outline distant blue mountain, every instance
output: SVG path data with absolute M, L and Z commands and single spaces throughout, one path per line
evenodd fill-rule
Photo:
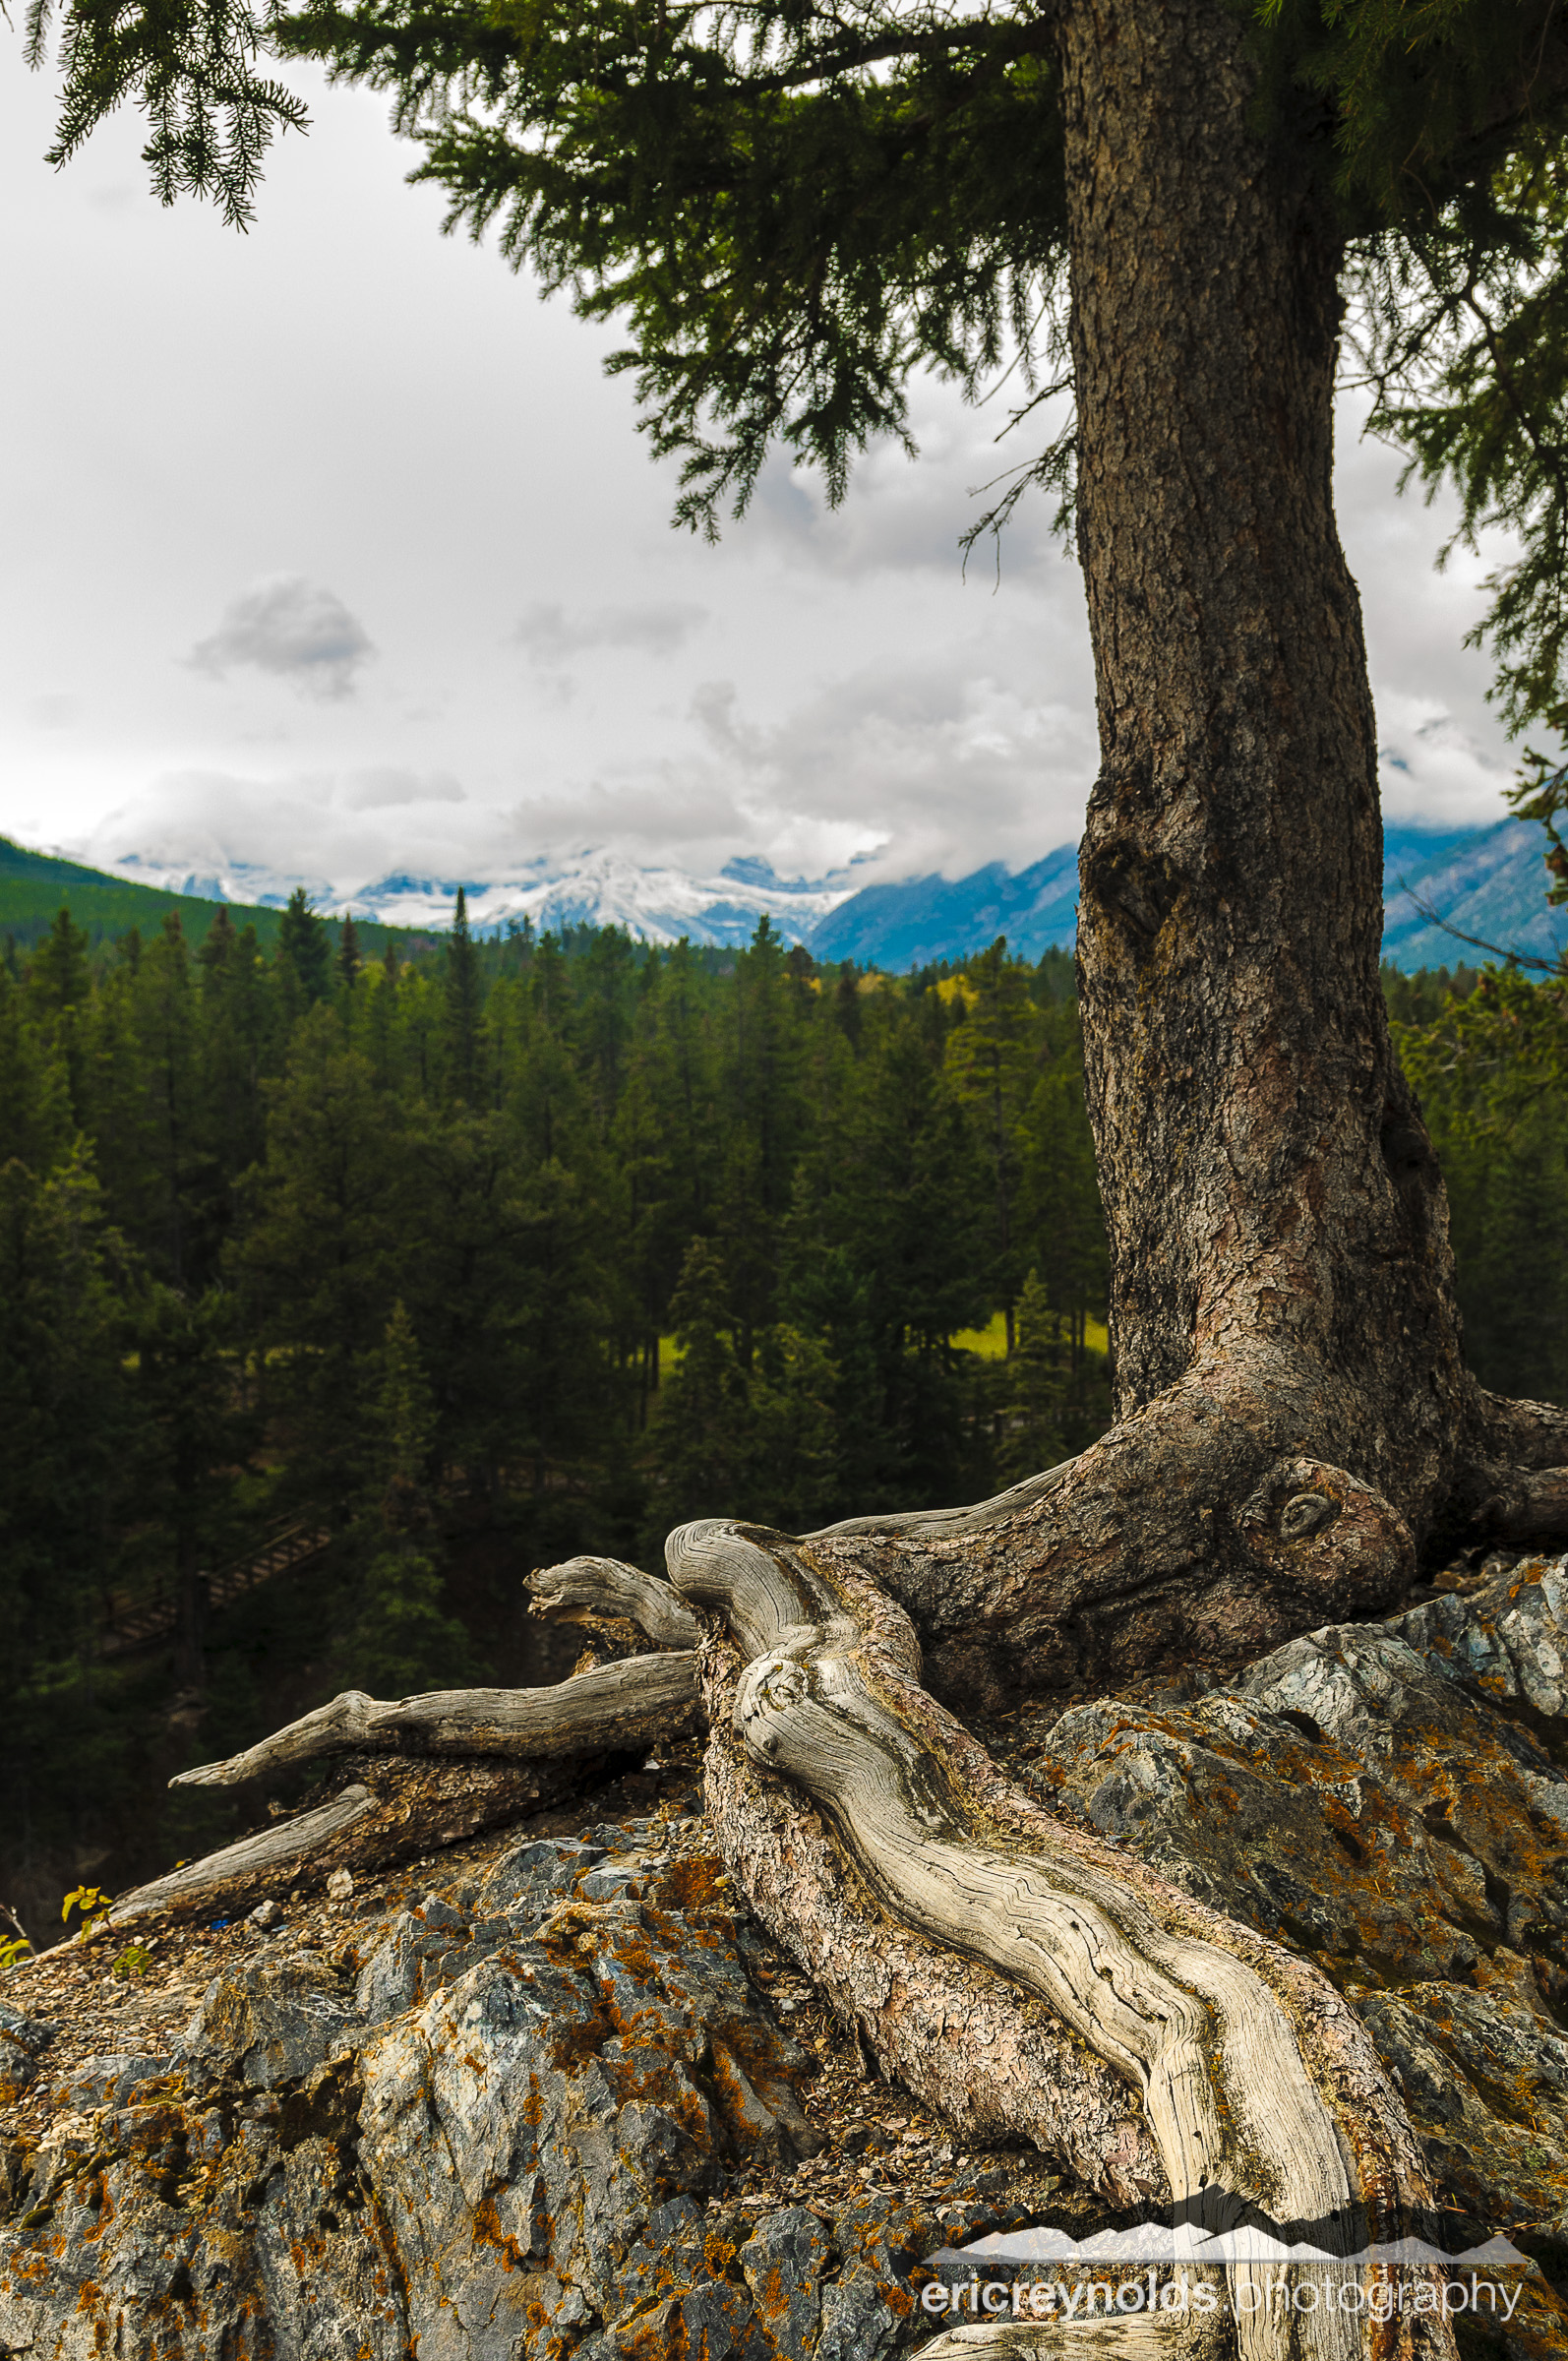
M 863 888 L 820 921 L 810 938 L 810 948 L 819 960 L 848 960 L 897 971 L 963 956 L 1004 935 L 1017 954 L 1035 959 L 1052 944 L 1071 945 L 1075 937 L 1078 890 L 1076 846 L 1066 844 L 1021 872 L 1011 873 L 995 862 L 954 881 L 935 876 Z
M 1423 967 L 1483 964 L 1493 954 L 1458 939 L 1449 928 L 1498 948 L 1556 959 L 1568 948 L 1568 913 L 1546 903 L 1545 836 L 1538 824 L 1509 817 L 1491 827 L 1437 836 L 1411 829 L 1387 830 L 1385 842 L 1385 920 L 1383 956 L 1408 973 Z M 1424 916 L 1417 901 L 1448 923 L 1446 929 Z
M 1489 955 L 1461 941 L 1419 910 L 1411 892 L 1460 933 L 1508 949 L 1553 958 L 1568 946 L 1568 918 L 1545 903 L 1544 839 L 1538 825 L 1509 818 L 1487 827 L 1441 831 L 1390 825 L 1385 831 L 1383 956 L 1404 970 L 1482 961 Z M 814 956 L 824 961 L 845 959 L 897 972 L 942 960 L 956 960 L 1005 935 L 1015 954 L 1034 959 L 1051 946 L 1073 947 L 1078 892 L 1076 847 L 1067 844 L 1016 874 L 995 862 L 953 881 L 936 875 L 862 888 L 821 919 L 807 940 Z

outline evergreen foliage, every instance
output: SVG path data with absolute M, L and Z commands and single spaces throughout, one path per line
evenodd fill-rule
M 815 966 L 764 925 L 747 950 L 650 949 L 610 929 L 479 940 L 463 921 L 434 959 L 361 961 L 297 896 L 270 957 L 254 927 L 221 906 L 194 945 L 175 912 L 111 945 L 91 945 L 67 912 L 0 983 L 0 1557 L 13 1644 L 0 1676 L 5 1786 L 18 1845 L 0 1863 L 19 1895 L 96 1870 L 105 1846 L 190 1849 L 229 1831 L 233 1802 L 191 1794 L 152 1810 L 117 1803 L 347 1684 L 393 1692 L 466 1678 L 476 1631 L 514 1616 L 521 1570 L 583 1547 L 655 1557 L 669 1525 L 719 1506 L 801 1529 L 854 1510 L 978 1496 L 1001 1482 L 1015 1409 L 1006 1365 L 958 1346 L 1036 1269 L 1078 1387 L 1056 1423 L 1083 1440 L 1110 1417 L 1106 1362 L 1086 1344 L 1107 1289 L 1075 1021 L 1058 955 L 1030 967 L 995 947 L 966 970 L 896 980 Z M 281 1521 L 333 1537 L 311 1579 L 211 1616 L 208 1576 L 259 1546 Z M 172 1622 L 160 1650 L 120 1661 L 107 1645 L 128 1612 L 161 1603 Z M 1013 1263 L 999 1251 L 994 1177 L 1004 1159 Z M 996 1026 L 1005 1037 L 1005 1088 L 973 1086 L 987 1066 Z
M 462 1625 L 444 1610 L 439 1523 L 427 1483 L 436 1423 L 435 1408 L 414 1332 L 401 1300 L 395 1302 L 372 1374 L 374 1437 L 360 1538 L 366 1561 L 361 1586 L 361 1610 L 352 1642 L 356 1667 L 373 1694 L 394 1697 L 433 1688 L 459 1686 L 474 1676 L 474 1654 Z
M 174 1768 L 232 1748 L 348 1684 L 390 1694 L 490 1674 L 535 1678 L 516 1595 L 526 1565 L 592 1548 L 654 1562 L 673 1523 L 719 1509 L 803 1531 L 849 1513 L 976 1499 L 1085 1445 L 1111 1419 L 1107 1361 L 1095 1350 L 1108 1277 L 1066 962 L 1011 960 L 1004 946 L 902 980 L 814 964 L 763 926 L 746 951 L 645 947 L 613 931 L 453 938 L 437 961 L 320 962 L 306 974 L 220 908 L 194 948 L 175 920 L 105 951 L 61 916 L 15 975 L 0 968 L 0 1680 L 1 1891 L 47 1896 L 113 1857 L 110 1882 L 236 1831 L 231 1799 L 150 1801 Z M 1448 1170 L 1469 1351 L 1481 1377 L 1506 1391 L 1568 1396 L 1568 1133 L 1562 987 L 1502 971 L 1408 978 L 1386 975 L 1390 1003 Z M 211 1616 L 207 1575 L 258 1547 L 282 1520 L 333 1536 L 310 1577 Z M 160 1648 L 122 1660 L 106 1650 L 117 1620 L 161 1602 L 172 1619 Z M 959 1341 L 1011 1311 L 1014 1350 L 991 1357 Z
M 1551 1400 L 1568 1399 L 1568 980 L 1560 975 L 1534 983 L 1513 968 L 1462 972 L 1446 990 L 1408 991 L 1394 1005 L 1400 1053 L 1418 1089 L 1446 1178 L 1468 1357 L 1488 1385 L 1505 1394 Z

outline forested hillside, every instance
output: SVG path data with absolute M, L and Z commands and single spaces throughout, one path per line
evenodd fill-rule
M 55 1894 L 90 1868 L 109 1878 L 214 1834 L 208 1805 L 162 1821 L 161 1779 L 347 1683 L 390 1694 L 525 1664 L 515 1583 L 528 1564 L 586 1548 L 649 1556 L 671 1524 L 718 1505 L 799 1529 L 852 1510 L 975 1496 L 1079 1446 L 1110 1415 L 1104 1360 L 1088 1344 L 1107 1287 L 1067 959 L 1014 963 L 999 945 L 956 973 L 894 981 L 814 966 L 762 929 L 748 951 L 645 950 L 615 931 L 476 942 L 463 925 L 422 964 L 362 960 L 354 928 L 324 926 L 297 899 L 271 953 L 220 910 L 196 943 L 178 917 L 96 951 L 66 912 L 30 957 L 0 972 L 0 1599 L 11 1643 L 0 1665 L 0 1752 L 7 1804 L 0 1900 Z M 209 1577 L 289 1526 L 329 1546 L 214 1617 Z M 1010 1360 L 954 1344 L 1002 1309 L 1014 1341 Z M 120 1644 L 160 1604 L 172 1625 L 141 1649 Z
M 222 1834 L 224 1804 L 162 1795 L 171 1770 L 229 1750 L 346 1684 L 381 1693 L 534 1672 L 516 1583 L 526 1567 L 587 1548 L 653 1561 L 670 1526 L 717 1508 L 799 1530 L 850 1513 L 976 1498 L 1081 1446 L 1109 1422 L 1105 1263 L 1068 959 L 1013 960 L 1004 947 L 904 979 L 817 966 L 762 927 L 747 951 L 645 948 L 615 930 L 476 941 L 464 924 L 417 963 L 364 959 L 353 925 L 327 927 L 297 897 L 269 949 L 220 908 L 198 942 L 172 911 L 156 933 L 94 945 L 64 910 L 30 957 L 0 965 L 0 1597 L 9 1642 L 0 1665 L 0 1899 L 30 1910 L 87 1873 L 113 1882 Z M 1433 1049 L 1476 977 L 1391 979 L 1450 1170 L 1469 1330 L 1482 1375 L 1511 1391 L 1568 1392 L 1568 1133 L 1558 1093 L 1508 1101 Z M 281 1532 L 298 1563 L 239 1595 L 234 1575 Z
M 29 952 L 47 935 L 60 905 L 68 902 L 75 922 L 94 949 L 137 928 L 151 933 L 171 911 L 194 933 L 206 934 L 222 902 L 143 883 L 23 847 L 0 835 L 0 943 L 11 957 Z M 381 952 L 391 938 L 403 955 L 426 939 L 409 929 L 365 923 L 359 929 L 366 949 Z M 255 928 L 261 948 L 273 949 L 282 916 L 281 907 L 240 909 L 240 921 Z

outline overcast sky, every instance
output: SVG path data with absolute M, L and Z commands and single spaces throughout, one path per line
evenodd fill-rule
M 383 104 L 305 76 L 315 129 L 275 149 L 256 229 L 240 238 L 193 203 L 165 212 L 148 195 L 136 122 L 114 123 L 63 173 L 46 168 L 53 82 L 24 72 L 18 35 L 0 24 L 0 163 L 8 354 L 0 562 L 0 831 L 102 859 L 132 852 L 206 868 L 240 859 L 350 888 L 394 869 L 478 877 L 541 855 L 607 845 L 703 871 L 745 852 L 816 876 L 869 852 L 884 876 L 1032 860 L 1075 835 L 1094 765 L 1092 686 L 1079 578 L 1035 507 L 1007 535 L 999 589 L 985 560 L 961 575 L 957 539 L 1011 446 L 993 449 L 998 404 L 970 413 L 938 385 L 917 394 L 918 463 L 886 449 L 863 463 L 844 510 L 828 513 L 810 479 L 778 469 L 717 550 L 669 529 L 675 470 L 649 462 L 627 384 L 600 371 L 614 335 L 582 326 L 481 248 L 439 236 L 440 198 L 402 183 L 415 153 L 387 131 Z M 1484 700 L 1486 662 L 1460 645 L 1479 606 L 1475 561 L 1432 573 L 1443 517 L 1395 493 L 1395 457 L 1355 438 L 1341 436 L 1340 515 L 1366 610 L 1391 817 L 1449 826 L 1499 817 L 1510 757 Z

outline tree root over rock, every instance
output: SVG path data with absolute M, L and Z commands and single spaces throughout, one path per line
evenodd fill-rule
M 734 1725 L 753 1764 L 804 1789 L 830 1819 L 861 1877 L 893 1918 L 1044 1997 L 1086 2045 L 1138 2090 L 1178 2221 L 1213 2234 L 1253 2226 L 1335 2257 L 1420 2232 L 1434 2196 L 1414 2135 L 1359 2021 L 1313 1968 L 1193 1902 L 1110 1846 L 1057 1823 L 1002 1781 L 982 1747 L 919 1686 L 919 1651 L 906 1616 L 871 1583 L 825 1567 L 826 1552 L 763 1530 L 710 1522 L 683 1528 L 666 1544 L 673 1577 L 685 1598 L 721 1612 L 749 1662 L 735 1689 Z M 723 1852 L 764 1920 L 813 1968 L 843 1889 L 841 1873 L 795 1851 L 788 1908 L 779 1911 L 765 1819 L 714 1745 L 710 1800 Z M 1236 2260 L 1226 2267 L 1236 2345 L 1244 2355 L 1358 2353 L 1367 2332 L 1333 2298 L 1356 2265 L 1325 2266 L 1324 2301 L 1305 2313 L 1270 2309 L 1266 2268 Z M 1371 2332 L 1382 2349 L 1450 2350 L 1449 2334 L 1427 2315 Z M 1143 2323 L 1139 2350 L 1194 2337 L 1162 2321 Z M 1061 2330 L 1010 2330 L 1014 2349 L 1053 2350 Z
M 1161 2209 L 1192 2234 L 1184 2272 L 1223 2298 L 1214 2318 L 1185 2313 L 1071 2331 L 1109 2353 L 1238 2351 L 1247 2361 L 1452 2355 L 1452 2332 L 1439 2314 L 1399 2309 L 1387 2322 L 1335 2299 L 1388 2275 L 1357 2253 L 1427 2231 L 1434 2196 L 1416 2138 L 1360 2023 L 1313 1966 L 1182 1894 L 1127 1854 L 1050 1816 L 1003 1779 L 985 1751 L 921 1683 L 921 1650 L 906 1612 L 852 1562 L 890 1526 L 931 1546 L 1035 1511 L 1071 1473 L 1056 1469 L 981 1509 L 926 1519 L 861 1520 L 806 1541 L 718 1521 L 681 1528 L 666 1544 L 675 1589 L 607 1560 L 580 1559 L 532 1579 L 542 1611 L 625 1616 L 686 1641 L 698 1608 L 723 1618 L 701 1648 L 621 1662 L 539 1692 L 452 1692 L 383 1706 L 352 1693 L 229 1762 L 183 1775 L 186 1784 L 221 1785 L 353 1747 L 360 1782 L 319 1811 L 123 1899 L 114 1915 L 241 1898 L 288 1865 L 294 1877 L 424 1849 L 528 1805 L 515 1782 L 573 1781 L 589 1752 L 667 1729 L 694 1709 L 699 1662 L 709 1721 L 707 1803 L 723 1854 L 754 1910 L 852 2023 L 883 2067 L 968 2131 L 1018 2136 L 1055 2154 L 1116 2208 Z M 1248 2258 L 1245 2231 L 1315 2248 L 1319 2300 L 1311 2310 L 1270 2303 L 1268 2265 Z M 1018 2323 L 953 2329 L 929 2350 L 1041 2353 L 1060 2347 L 1064 2326 Z M 464 1756 L 463 1764 L 407 1761 L 409 1752 Z M 1200 2249 L 1231 2233 L 1216 2261 Z
M 304 1762 L 344 1753 L 360 1755 L 359 1777 L 329 1801 L 120 1897 L 109 1914 L 114 1926 L 163 1910 L 182 1915 L 244 1907 L 281 1883 L 315 1887 L 339 1869 L 364 1869 L 445 1848 L 481 1831 L 566 1798 L 602 1770 L 606 1754 L 643 1747 L 689 1721 L 697 1703 L 696 1657 L 686 1652 L 647 1656 L 602 1666 L 541 1690 L 443 1691 L 383 1703 L 350 1691 L 236 1756 L 176 1775 L 171 1786 L 228 1786 L 267 1778 Z M 691 1618 L 663 1585 L 668 1616 Z

